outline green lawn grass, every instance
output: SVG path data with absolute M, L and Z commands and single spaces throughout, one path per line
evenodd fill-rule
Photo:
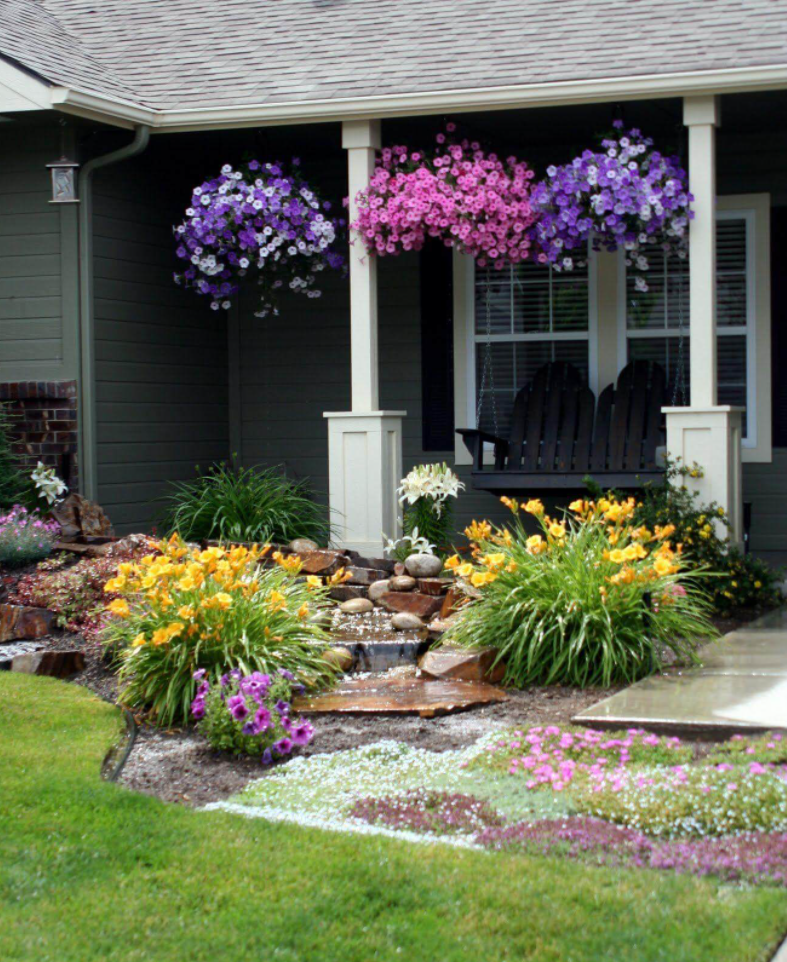
M 697 962 L 767 960 L 787 927 L 787 893 L 774 889 L 743 889 L 685 876 L 595 868 L 556 859 L 484 853 L 294 828 L 215 812 L 203 813 L 165 804 L 98 780 L 100 761 L 121 727 L 118 712 L 78 687 L 46 679 L 4 674 L 0 678 L 0 958 L 5 962 L 84 962 L 122 960 L 189 962 L 257 959 L 314 962 L 533 960 L 540 962 Z

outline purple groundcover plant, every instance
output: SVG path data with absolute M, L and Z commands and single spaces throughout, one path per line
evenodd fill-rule
M 488 802 L 467 794 L 421 789 L 415 789 L 399 795 L 363 798 L 356 802 L 349 812 L 350 817 L 375 825 L 381 825 L 389 828 L 441 835 L 472 834 L 504 825 L 505 819 Z
M 537 261 L 554 265 L 557 270 L 570 270 L 584 261 L 588 241 L 591 237 L 595 247 L 613 251 L 621 247 L 626 251 L 626 265 L 642 273 L 648 269 L 647 250 L 660 251 L 685 258 L 692 197 L 688 190 L 686 173 L 677 157 L 669 157 L 653 149 L 653 141 L 635 128 L 624 133 L 622 121 L 615 121 L 615 136 L 602 140 L 600 151 L 586 150 L 566 165 L 547 167 L 547 177 L 532 188 L 531 201 L 538 218 L 529 232 L 535 248 L 540 249 Z M 647 284 L 641 273 L 634 278 L 639 290 L 647 291 Z
M 293 691 L 303 688 L 294 682 L 292 674 L 284 668 L 272 675 L 256 672 L 246 675 L 235 669 L 223 675 L 217 683 L 211 684 L 202 668 L 193 674 L 197 684 L 196 694 L 191 706 L 192 717 L 198 722 L 198 728 L 214 749 L 240 754 L 259 755 L 263 764 L 271 764 L 274 760 L 288 756 L 296 749 L 310 744 L 315 730 L 307 720 L 293 716 L 291 710 Z
M 278 291 L 284 287 L 314 299 L 322 294 L 315 285 L 316 275 L 327 268 L 339 269 L 345 264 L 342 255 L 331 250 L 340 222 L 326 215 L 331 203 L 322 202 L 298 173 L 286 173 L 282 165 L 252 160 L 237 170 L 227 163 L 221 169 L 220 175 L 195 187 L 185 219 L 174 231 L 178 242 L 177 256 L 190 264 L 184 272 L 175 274 L 175 281 L 211 298 L 212 309 L 230 308 L 232 296 L 238 291 L 238 280 L 256 269 L 261 287 L 261 308 L 257 316 L 276 313 L 275 300 Z M 294 169 L 300 165 L 296 157 L 292 162 Z
M 60 526 L 56 521 L 43 518 L 36 512 L 29 512 L 24 506 L 15 505 L 5 514 L 0 514 L 0 563 L 10 567 L 20 566 L 42 560 L 49 555 L 60 532 Z
M 652 839 L 634 830 L 610 824 L 601 820 L 579 816 L 559 820 L 547 820 L 489 828 L 477 834 L 476 841 L 485 847 L 495 850 L 522 851 L 537 854 L 584 858 L 597 864 L 648 868 L 702 876 L 713 875 L 725 881 L 743 881 L 759 884 L 787 885 L 787 833 L 749 833 L 717 838 L 693 838 L 665 841 Z

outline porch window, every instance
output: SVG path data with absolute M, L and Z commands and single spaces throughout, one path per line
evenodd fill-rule
M 754 210 L 719 210 L 717 214 L 717 345 L 718 403 L 745 407 L 743 418 L 744 444 L 754 445 L 751 414 L 754 410 L 755 378 L 750 373 L 755 325 L 753 303 L 754 277 Z M 642 358 L 658 361 L 664 366 L 668 377 L 667 405 L 690 404 L 690 332 L 688 260 L 653 252 L 648 255 L 649 267 L 646 276 L 649 290 L 644 293 L 637 290 L 632 271 L 626 275 L 625 331 L 626 343 L 622 356 L 627 360 Z
M 474 268 L 472 356 L 469 371 L 472 380 L 470 398 L 474 398 L 478 427 L 504 437 L 509 433 L 515 395 L 545 362 L 552 360 L 565 360 L 575 365 L 587 380 L 594 368 L 591 355 L 591 309 L 590 286 L 592 268 L 575 269 L 571 272 L 558 272 L 547 266 L 525 263 L 499 271 Z

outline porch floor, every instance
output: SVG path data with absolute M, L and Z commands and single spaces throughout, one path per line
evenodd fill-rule
M 576 723 L 596 727 L 636 726 L 656 730 L 723 738 L 738 730 L 760 731 L 787 728 L 787 606 L 768 614 L 743 630 L 730 633 L 701 651 L 702 665 L 641 681 L 581 712 L 572 719 Z

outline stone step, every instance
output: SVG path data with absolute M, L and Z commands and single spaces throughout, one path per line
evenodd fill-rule
M 22 606 L 3 603 L 0 606 L 0 643 L 9 641 L 38 639 L 51 633 L 55 627 L 56 614 L 48 609 Z
M 382 606 L 390 612 L 406 612 L 417 615 L 425 621 L 441 610 L 443 603 L 442 597 L 423 594 L 415 591 L 399 592 L 391 591 L 382 595 L 379 600 Z
M 501 690 L 483 682 L 471 682 L 455 680 L 432 680 L 416 675 L 415 669 L 408 671 L 390 671 L 359 678 L 346 677 L 332 690 L 312 695 L 300 696 L 292 703 L 294 711 L 304 714 L 416 714 L 423 718 L 430 718 L 507 700 L 507 695 Z

